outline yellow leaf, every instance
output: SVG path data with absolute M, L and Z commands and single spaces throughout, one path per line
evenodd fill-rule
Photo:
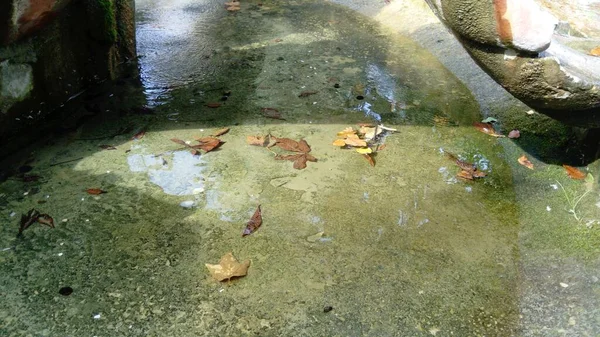
M 363 148 L 357 148 L 356 151 L 361 154 L 369 154 L 373 152 L 371 148 L 367 147 Z
M 250 261 L 249 260 L 239 263 L 232 254 L 233 253 L 229 252 L 222 257 L 219 263 L 215 265 L 209 264 L 205 264 L 205 265 L 211 274 L 212 277 L 219 281 L 229 280 L 233 277 L 238 277 L 245 276 L 250 265 Z
M 333 142 L 334 147 L 335 146 L 337 146 L 342 147 L 346 145 L 345 141 L 342 139 L 338 139 Z
M 348 127 L 342 131 L 337 133 L 337 136 L 343 137 L 351 135 L 355 135 L 356 133 L 356 129 L 355 131 L 352 127 Z
M 357 137 L 349 137 L 344 140 L 345 144 L 356 147 L 366 147 L 367 145 L 366 141 L 362 140 Z

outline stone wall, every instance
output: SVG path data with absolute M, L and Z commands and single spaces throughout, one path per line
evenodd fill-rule
M 135 56 L 134 0 L 2 0 L 0 4 L 0 142 L 1 146 L 0 157 L 9 150 L 10 145 L 19 143 L 24 133 L 57 115 L 68 117 L 60 114 L 60 110 L 64 103 L 96 83 L 118 78 L 121 64 Z

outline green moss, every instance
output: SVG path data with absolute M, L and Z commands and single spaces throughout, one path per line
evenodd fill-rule
M 104 38 L 105 38 L 107 42 L 111 43 L 115 43 L 117 40 L 117 34 L 115 13 L 115 9 L 112 0 L 98 0 L 98 4 L 100 8 L 103 19 L 103 23 L 105 30 Z

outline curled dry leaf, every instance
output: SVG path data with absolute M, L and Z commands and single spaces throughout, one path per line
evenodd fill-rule
M 533 165 L 528 159 L 525 155 L 522 155 L 522 156 L 518 158 L 518 162 L 522 165 L 532 170 L 534 169 L 534 167 Z
M 216 137 L 226 134 L 228 131 L 229 133 L 230 128 L 226 128 L 228 127 L 224 128 L 218 130 L 211 136 Z
M 262 222 L 262 217 L 260 205 L 259 204 L 256 210 L 251 219 L 247 222 L 246 227 L 242 233 L 242 237 L 252 234 L 254 232 L 261 226 Z
M 231 252 L 229 252 L 223 256 L 220 260 L 219 264 L 214 265 L 210 264 L 205 264 L 211 275 L 215 280 L 222 281 L 229 280 L 234 277 L 240 277 L 245 276 L 250 265 L 250 261 L 249 260 L 239 263 L 235 258 Z
M 578 169 L 574 167 L 568 165 L 564 165 L 563 163 L 563 168 L 565 169 L 567 173 L 570 178 L 578 180 L 582 180 L 585 179 L 586 175 L 586 174 L 582 172 Z
M 188 147 L 191 146 L 184 141 L 180 139 L 176 138 L 171 138 L 170 140 L 176 143 L 184 146 Z
M 23 231 L 29 227 L 34 223 L 37 222 L 44 225 L 54 228 L 54 222 L 52 217 L 47 214 L 42 214 L 38 211 L 34 209 L 30 209 L 27 214 L 21 214 L 19 233 L 17 234 L 21 235 Z
M 55 228 L 54 221 L 52 217 L 47 214 L 40 214 L 38 218 L 37 217 L 37 222 L 41 224 L 45 225 L 51 228 Z
M 513 130 L 509 132 L 508 137 L 508 138 L 515 139 L 520 137 L 520 131 L 518 130 Z
M 274 119 L 285 120 L 285 118 L 283 118 L 281 114 L 277 109 L 273 108 L 262 108 L 261 110 L 264 117 L 270 118 Z
M 318 91 L 305 91 L 301 92 L 298 96 L 299 97 L 307 97 L 318 93 Z
M 362 154 L 365 159 L 369 162 L 369 164 L 373 167 L 375 166 L 375 162 L 372 156 L 373 155 L 367 154 Z
M 106 191 L 101 189 L 95 188 L 90 188 L 85 190 L 87 191 L 86 192 L 91 195 L 98 195 L 103 194 L 108 192 Z
M 478 170 L 474 164 L 466 162 L 461 160 L 455 155 L 449 152 L 444 151 L 448 158 L 454 161 L 461 170 L 457 175 L 457 177 L 464 179 L 470 180 L 474 180 L 474 178 L 482 178 L 487 175 L 485 172 Z
M 135 134 L 132 138 L 132 140 L 138 140 L 142 139 L 145 135 L 146 132 L 143 130 Z
M 103 145 L 99 145 L 99 147 L 105 150 L 117 150 L 117 148 L 111 145 L 105 144 L 101 144 Z
M 473 124 L 475 128 L 479 130 L 479 131 L 494 137 L 505 137 L 505 136 L 496 132 L 493 127 L 490 123 L 483 123 L 477 122 Z
M 191 147 L 195 149 L 201 149 L 205 151 L 205 152 L 209 152 L 214 150 L 224 143 L 220 140 L 220 139 L 212 137 L 205 137 L 201 138 L 194 138 L 200 143 L 196 145 L 192 145 Z

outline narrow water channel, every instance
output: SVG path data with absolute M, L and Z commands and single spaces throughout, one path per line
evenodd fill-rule
M 599 331 L 580 321 L 593 322 L 598 287 L 599 217 L 597 183 L 571 180 L 557 163 L 547 164 L 530 155 L 535 171 L 519 165 L 516 159 L 524 153 L 515 139 L 492 137 L 472 127 L 484 118 L 479 103 L 468 88 L 420 44 L 343 5 L 319 1 L 243 1 L 238 11 L 228 11 L 222 1 L 140 0 L 136 2 L 139 64 L 134 76 L 82 98 L 79 105 L 109 112 L 91 118 L 74 132 L 27 150 L 18 175 L 1 183 L 0 270 L 2 335 L 87 336 L 559 336 L 552 322 L 538 323 L 535 310 L 544 310 L 535 274 L 546 276 L 549 303 L 575 304 L 563 320 L 576 331 Z M 382 132 L 371 163 L 354 149 L 332 146 L 341 131 L 361 124 L 381 125 L 396 130 Z M 307 141 L 316 160 L 297 170 L 291 161 L 275 160 L 275 153 L 291 154 L 276 146 L 270 149 L 247 144 L 247 136 L 267 136 Z M 228 252 L 251 263 L 246 276 L 223 282 L 215 281 L 204 264 L 216 264 Z M 197 137 L 208 137 L 227 127 L 219 149 L 198 155 L 172 138 L 194 144 Z M 54 217 L 55 228 L 34 224 L 17 237 L 20 216 L 33 208 Z M 458 161 L 475 165 L 486 177 L 461 180 Z M 240 235 L 260 204 L 263 224 L 249 236 Z M 560 268 L 564 279 L 542 267 L 545 262 Z M 597 162 L 588 162 L 587 174 L 597 178 Z M 584 194 L 579 205 L 566 205 Z M 573 270 L 561 269 L 567 258 Z M 99 189 L 106 193 L 90 194 L 87 189 Z M 32 182 L 22 177 L 38 175 Z

